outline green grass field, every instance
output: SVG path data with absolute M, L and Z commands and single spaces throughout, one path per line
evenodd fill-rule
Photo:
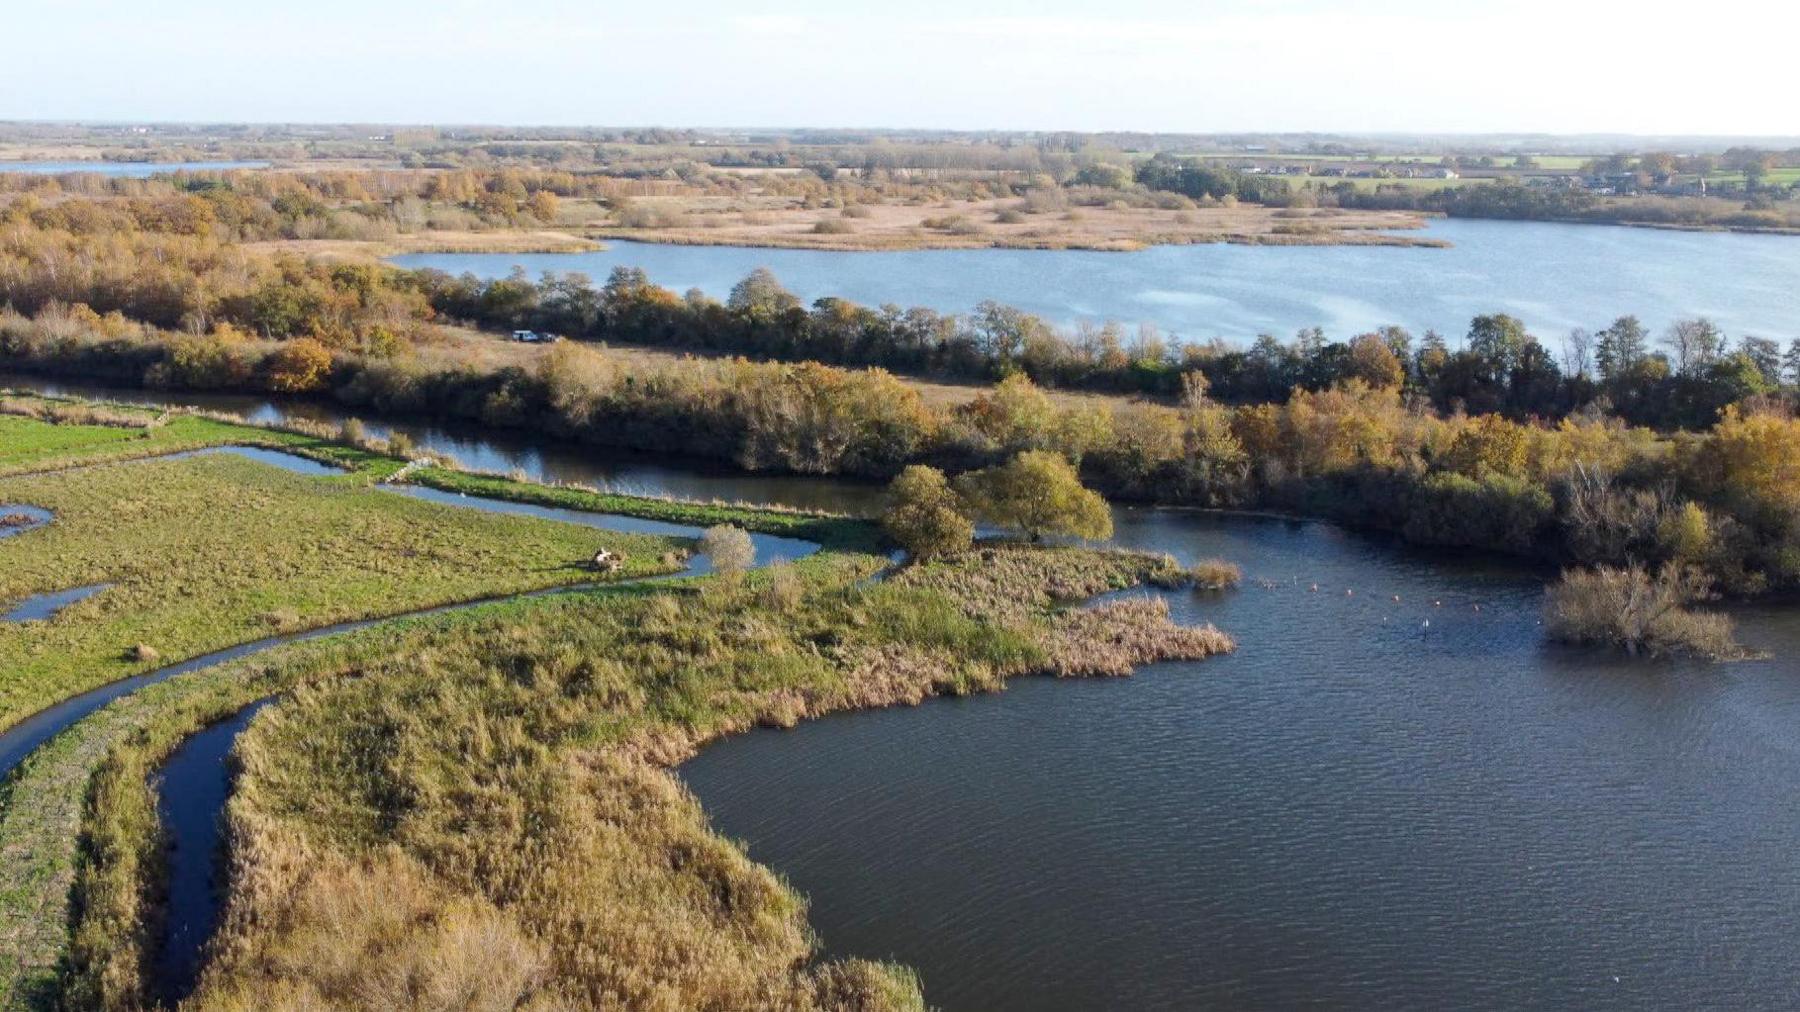
M 627 577 L 672 570 L 661 559 L 677 542 L 428 503 L 373 488 L 363 474 L 310 478 L 232 455 L 123 462 L 71 471 L 0 479 L 0 502 L 32 504 L 55 512 L 55 523 L 0 543 L 0 606 L 42 593 L 102 583 L 111 587 L 43 622 L 0 625 L 0 728 L 77 691 L 193 656 L 276 633 L 594 578 L 582 564 L 602 545 L 627 553 Z M 62 454 L 76 444 L 105 452 L 122 445 L 107 432 L 71 431 L 51 435 L 27 425 L 32 447 L 42 454 Z M 212 424 L 186 428 L 187 436 L 237 442 L 234 427 Z M 7 418 L 0 438 L 11 452 L 18 419 Z M 138 657 L 140 643 L 155 652 Z
M 1765 185 L 1791 186 L 1800 183 L 1800 167 L 1778 167 L 1765 174 L 1763 180 Z M 1741 184 L 1744 180 L 1743 172 L 1720 170 L 1707 175 L 1709 183 L 1734 183 Z
M 1315 176 L 1293 177 L 1284 177 L 1299 183 L 1310 183 L 1317 187 L 1330 187 L 1346 182 L 1353 183 L 1359 192 L 1372 192 L 1383 186 L 1399 186 L 1410 190 L 1431 191 L 1455 188 L 1471 185 L 1483 185 L 1492 181 L 1485 179 L 1466 179 L 1404 178 L 1386 179 Z
M 26 416 L 0 415 L 0 475 L 59 468 L 81 463 L 166 454 L 246 438 L 268 444 L 301 441 L 296 437 L 245 428 L 197 416 L 180 416 L 164 426 L 139 428 L 110 425 L 60 424 Z

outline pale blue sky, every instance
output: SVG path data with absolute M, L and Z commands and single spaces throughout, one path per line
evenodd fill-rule
M 874 5 L 822 0 L 635 2 L 415 0 L 14 0 L 0 16 L 7 42 L 0 63 L 0 119 L 322 121 L 735 126 L 837 126 L 1149 130 L 1506 131 L 1765 134 L 1800 132 L 1790 46 L 1800 31 L 1800 2 L 1752 0 L 1707 8 L 1685 3 L 1572 0 L 1109 0 L 1105 3 L 914 0 Z

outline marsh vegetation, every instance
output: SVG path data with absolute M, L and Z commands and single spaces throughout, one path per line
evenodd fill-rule
M 639 500 L 425 468 L 412 475 L 438 487 L 583 510 L 631 505 L 639 514 L 716 522 L 701 543 L 719 574 L 699 583 L 540 599 L 298 645 L 146 688 L 85 720 L 35 755 L 8 784 L 0 836 L 35 855 L 8 891 L 7 919 L 38 925 L 9 953 L 12 995 L 59 992 L 71 1007 L 119 1007 L 157 997 L 148 968 L 159 941 L 160 834 L 151 793 L 156 766 L 188 733 L 270 693 L 292 693 L 253 725 L 265 746 L 246 737 L 232 816 L 233 890 L 228 919 L 195 999 L 199 1007 L 355 1007 L 456 996 L 473 1001 L 921 1008 L 916 980 L 903 968 L 858 961 L 812 964 L 802 901 L 720 837 L 662 769 L 711 738 L 758 723 L 788 725 L 819 713 L 997 688 L 1013 674 L 1120 675 L 1158 658 L 1200 658 L 1232 647 L 1221 633 L 1172 625 L 1161 602 L 1147 598 L 1070 611 L 1069 603 L 1153 578 L 1168 565 L 1154 555 L 1001 545 L 913 568 L 885 583 L 865 580 L 884 565 L 875 531 L 856 522 Z M 497 555 L 453 559 L 424 547 L 450 534 L 470 553 L 499 538 L 513 567 L 560 574 L 565 540 L 591 546 L 593 531 L 455 510 L 365 487 L 360 474 L 308 479 L 228 456 L 102 465 L 11 479 L 74 517 L 57 557 L 104 556 L 105 537 L 129 537 L 141 557 L 156 527 L 129 519 L 97 527 L 83 504 L 153 489 L 166 500 L 164 524 L 194 526 L 186 502 L 243 501 L 250 526 L 353 528 L 364 549 L 409 553 L 483 574 L 484 590 L 506 593 Z M 282 566 L 284 601 L 327 595 L 383 574 L 409 583 L 370 590 L 390 614 L 434 584 L 428 573 L 377 565 L 378 574 L 354 573 L 313 552 L 311 579 L 271 546 L 264 564 Z M 798 563 L 749 573 L 746 529 L 815 535 L 832 550 Z M 252 582 L 188 604 L 242 623 L 314 621 L 313 613 L 243 610 L 277 602 Z M 77 898 L 68 972 L 58 982 L 44 974 L 55 953 L 58 882 Z M 48 651 L 57 671 L 29 683 L 43 694 L 76 688 L 88 660 L 76 642 Z M 377 466 L 369 453 L 289 435 L 311 452 Z M 629 559 L 654 559 L 664 539 L 618 537 Z M 107 621 L 74 612 L 50 622 L 119 633 Z M 192 574 L 205 544 L 159 568 Z M 386 522 L 434 539 L 388 544 Z M 128 652 L 132 663 L 156 663 L 161 652 L 147 641 Z M 104 460 L 113 444 L 97 438 L 85 449 Z M 168 592 L 146 585 L 143 612 Z M 269 508 L 301 511 L 270 525 Z M 246 436 L 220 422 L 219 440 Z M 226 524 L 221 538 L 255 537 Z

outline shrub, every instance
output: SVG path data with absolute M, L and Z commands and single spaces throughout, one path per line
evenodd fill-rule
M 866 206 L 857 204 L 851 204 L 844 207 L 841 212 L 842 217 L 849 218 L 868 218 L 872 216 L 872 210 Z
M 688 216 L 675 209 L 654 204 L 632 203 L 619 209 L 617 217 L 620 225 L 629 228 L 666 228 L 677 227 L 688 223 Z
M 1008 208 L 1000 211 L 995 216 L 995 222 L 1002 224 L 1019 224 L 1026 221 L 1025 215 L 1021 212 L 1017 210 Z
M 1723 614 L 1690 612 L 1686 606 L 1711 597 L 1711 580 L 1698 570 L 1677 564 L 1669 564 L 1653 575 L 1640 565 L 1619 568 L 1607 566 L 1565 570 L 1559 582 L 1549 588 L 1545 607 L 1547 632 L 1554 639 L 1566 642 L 1610 646 L 1630 654 L 1669 655 L 1683 654 L 1719 659 L 1743 656 L 1743 650 L 1733 639 L 1733 622 Z
M 1237 564 L 1217 559 L 1207 559 L 1195 563 L 1189 571 L 1194 587 L 1201 590 L 1223 590 L 1238 586 L 1242 580 L 1242 569 Z
M 1417 487 L 1402 529 L 1403 536 L 1416 543 L 1462 547 L 1497 548 L 1524 554 L 1540 551 L 1549 543 L 1543 536 L 1554 514 L 1554 504 L 1547 490 L 1526 480 L 1489 473 L 1478 480 L 1456 473 L 1432 474 Z
M 813 224 L 812 232 L 816 234 L 836 235 L 855 233 L 855 228 L 850 222 L 839 219 L 821 219 Z
M 285 342 L 263 361 L 266 384 L 272 391 L 287 393 L 304 393 L 313 391 L 324 385 L 329 376 L 332 365 L 332 354 L 322 343 L 309 337 Z
M 736 577 L 754 564 L 755 552 L 754 544 L 748 533 L 736 525 L 722 524 L 707 529 L 701 539 L 699 551 L 709 557 L 714 571 L 726 577 Z
M 906 468 L 891 484 L 889 490 L 890 505 L 883 517 L 884 527 L 915 560 L 922 560 L 967 549 L 972 539 L 974 526 L 963 514 L 956 495 L 940 470 L 915 464 Z

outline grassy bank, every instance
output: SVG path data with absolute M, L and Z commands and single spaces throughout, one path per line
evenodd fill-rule
M 234 887 L 225 930 L 195 1007 L 367 1007 L 426 992 L 476 996 L 480 1003 L 647 1007 L 920 1007 L 916 985 L 904 971 L 869 963 L 814 964 L 802 900 L 707 827 L 703 812 L 663 769 L 712 738 L 758 724 L 786 725 L 833 710 L 917 702 L 934 694 L 991 690 L 1015 674 L 1114 675 L 1159 657 L 1201 657 L 1231 647 L 1220 633 L 1170 626 L 1164 609 L 1148 600 L 1068 613 L 1057 602 L 1139 582 L 1160 571 L 1162 560 L 1134 554 L 1012 547 L 988 550 L 867 585 L 880 557 L 834 552 L 733 585 L 722 581 L 522 603 L 303 655 L 280 680 L 309 685 L 262 716 L 241 742 L 242 772 L 231 811 Z M 133 942 L 152 935 L 154 847 L 144 775 L 177 739 L 170 734 L 120 750 L 95 782 L 89 836 L 100 843 L 85 865 L 78 982 L 100 1004 L 129 1001 L 142 976 Z
M 672 539 L 622 534 L 428 503 L 374 489 L 366 472 L 327 478 L 306 477 L 248 460 L 224 455 L 110 464 L 65 472 L 0 478 L 0 501 L 35 504 L 56 514 L 52 525 L 8 541 L 0 583 L 0 604 L 78 586 L 106 584 L 108 589 L 43 622 L 0 625 L 0 728 L 75 692 L 238 643 L 355 619 L 593 579 L 584 563 L 601 545 L 626 554 L 626 577 L 673 570 L 662 557 L 680 547 Z M 91 434 L 102 458 L 149 443 L 161 452 L 198 442 L 241 441 L 242 428 L 186 418 L 156 431 L 180 430 L 178 442 L 141 440 L 123 444 L 100 438 L 114 430 L 64 432 L 56 458 L 66 460 L 73 438 Z

